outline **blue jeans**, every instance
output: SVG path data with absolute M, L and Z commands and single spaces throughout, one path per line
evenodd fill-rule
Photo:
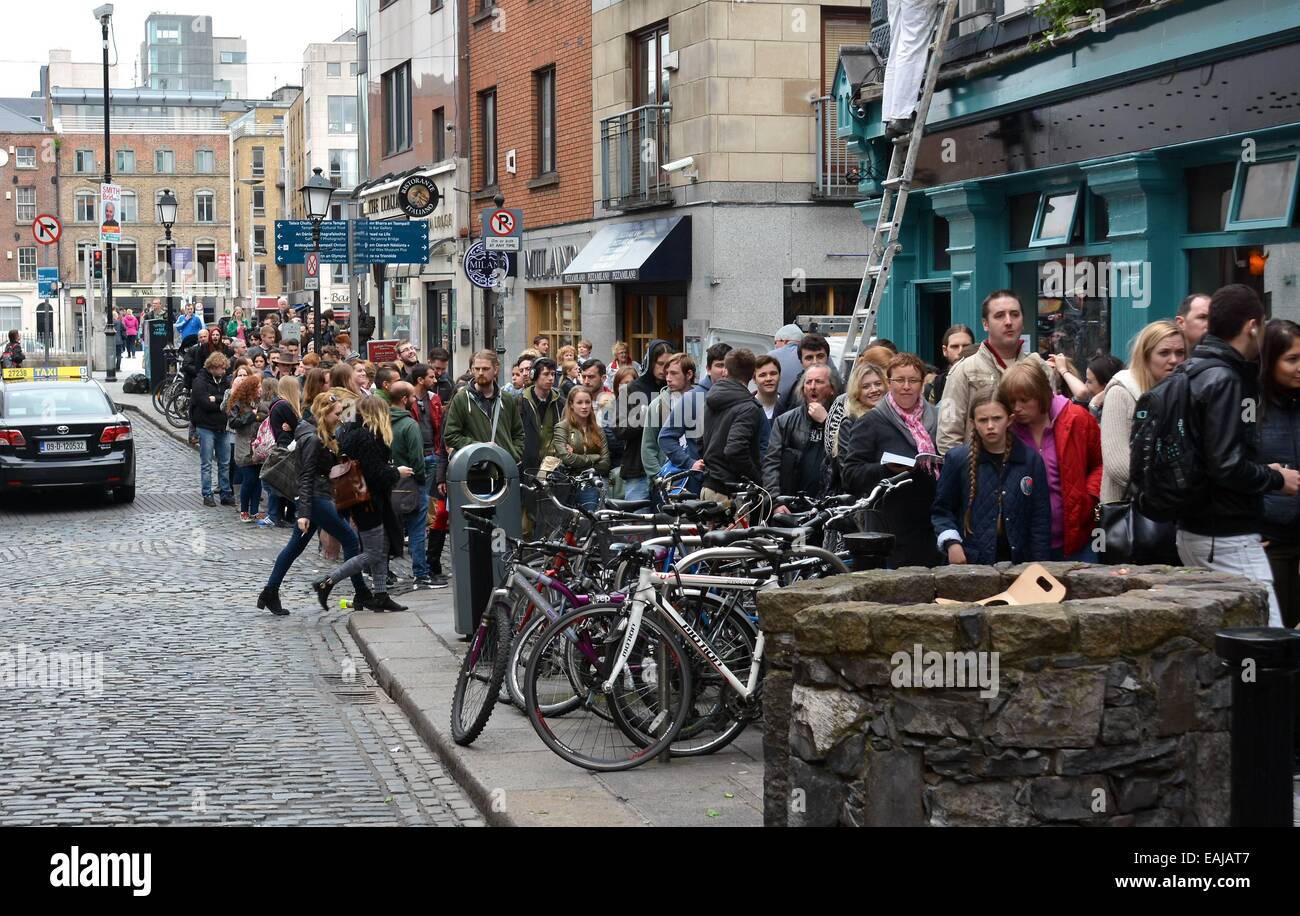
M 227 430 L 217 431 L 204 428 L 197 428 L 200 450 L 201 489 L 203 497 L 211 497 L 213 493 L 211 465 L 215 462 L 218 471 L 217 475 L 220 494 L 222 498 L 233 498 L 233 489 L 230 477 L 230 468 L 233 446 L 232 434 Z
M 277 557 L 267 587 L 274 589 L 279 588 L 292 564 L 302 553 L 318 529 L 322 529 L 340 542 L 345 559 L 350 559 L 359 553 L 358 537 L 355 531 L 338 513 L 332 499 L 316 497 L 311 502 L 310 524 L 306 532 L 299 530 L 295 525 L 288 542 Z M 364 582 L 359 571 L 350 577 L 354 587 L 358 592 L 366 590 Z
M 599 499 L 599 489 L 595 486 L 587 484 L 580 487 L 577 491 L 574 497 L 576 505 L 590 512 L 594 512 L 597 508 Z
M 427 516 L 430 502 L 430 491 L 434 483 L 434 474 L 426 460 L 426 479 L 420 490 L 417 505 L 413 511 L 402 520 L 407 535 L 412 564 L 412 574 L 417 578 L 428 577 L 430 573 L 426 547 L 428 526 Z
M 251 515 L 257 515 L 261 500 L 262 487 L 260 479 L 261 465 L 248 465 L 239 467 L 240 479 L 240 510 Z
M 638 500 L 645 500 L 650 498 L 650 479 L 646 476 L 624 480 L 625 485 L 624 499 L 629 501 Z
M 278 521 L 282 518 L 284 501 L 276 491 L 268 486 L 265 488 L 267 496 L 267 510 L 266 515 L 269 520 L 273 521 Z

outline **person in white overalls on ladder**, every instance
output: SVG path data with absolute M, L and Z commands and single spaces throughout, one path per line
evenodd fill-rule
M 882 103 L 882 115 L 886 136 L 891 138 L 911 134 L 929 48 L 943 5 L 941 0 L 889 0 L 888 9 L 890 32 L 890 45 L 885 74 Z

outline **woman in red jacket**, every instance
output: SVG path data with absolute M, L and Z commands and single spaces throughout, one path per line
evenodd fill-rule
M 1052 558 L 1097 562 L 1092 536 L 1096 526 L 1094 514 L 1099 497 L 1103 469 L 1099 425 L 1087 409 L 1073 403 L 1063 395 L 1053 395 L 1046 374 L 1034 364 L 1026 362 L 1011 367 L 1004 373 L 999 386 L 1005 400 L 1013 406 L 1014 431 L 1021 441 L 1040 455 L 1047 469 L 1052 515 Z

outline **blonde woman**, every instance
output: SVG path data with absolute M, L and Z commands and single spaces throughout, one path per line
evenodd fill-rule
M 1130 452 L 1129 440 L 1136 403 L 1139 398 L 1166 377 L 1187 358 L 1189 348 L 1182 330 L 1172 320 L 1160 320 L 1147 325 L 1138 334 L 1131 351 L 1129 367 L 1115 373 L 1103 391 L 1103 404 L 1100 424 L 1103 466 L 1101 503 L 1123 502 L 1128 499 Z
M 359 554 L 358 538 L 352 528 L 339 514 L 334 504 L 329 472 L 339 460 L 340 446 L 335 435 L 341 424 L 345 401 L 332 391 L 325 391 L 315 396 L 310 409 L 312 420 L 301 420 L 294 433 L 298 456 L 298 490 L 296 504 L 296 527 L 276 560 L 270 576 L 257 601 L 257 607 L 278 615 L 288 614 L 280 602 L 279 589 L 291 565 L 301 554 L 317 530 L 327 531 L 340 542 L 345 558 L 350 559 Z M 356 594 L 356 606 L 360 608 L 374 602 L 374 597 L 366 586 L 358 570 L 351 578 Z
M 605 435 L 595 416 L 592 397 L 589 389 L 580 386 L 572 389 L 568 395 L 563 417 L 554 427 L 552 441 L 555 456 L 559 458 L 564 469 L 574 474 L 593 468 L 601 475 L 608 475 L 611 467 L 610 455 Z M 576 495 L 579 505 L 590 511 L 596 508 L 599 494 L 596 488 L 585 485 Z
M 340 425 L 337 437 L 342 454 L 358 462 L 372 499 L 349 510 L 351 519 L 358 530 L 362 551 L 326 577 L 313 584 L 322 607 L 328 609 L 328 596 L 336 583 L 364 568 L 368 571 L 377 591 L 367 606 L 374 611 L 400 611 L 406 608 L 392 600 L 386 591 L 389 559 L 402 556 L 404 531 L 391 505 L 391 491 L 401 478 L 413 476 L 413 469 L 407 466 L 393 467 L 391 449 L 393 436 L 388 403 L 369 395 L 357 403 L 357 420 Z
M 886 392 L 887 387 L 884 372 L 881 367 L 865 358 L 860 358 L 856 362 L 846 387 L 846 391 L 835 399 L 828 413 L 825 430 L 825 445 L 826 453 L 824 494 L 842 493 L 841 475 L 842 469 L 842 444 L 847 442 L 854 423 L 876 407 Z

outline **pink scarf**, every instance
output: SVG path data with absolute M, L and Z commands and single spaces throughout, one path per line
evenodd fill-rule
M 886 394 L 886 401 L 890 407 L 903 421 L 914 440 L 918 453 L 935 453 L 934 444 L 923 423 L 923 404 L 919 399 L 912 411 L 906 411 L 899 405 L 890 392 Z

